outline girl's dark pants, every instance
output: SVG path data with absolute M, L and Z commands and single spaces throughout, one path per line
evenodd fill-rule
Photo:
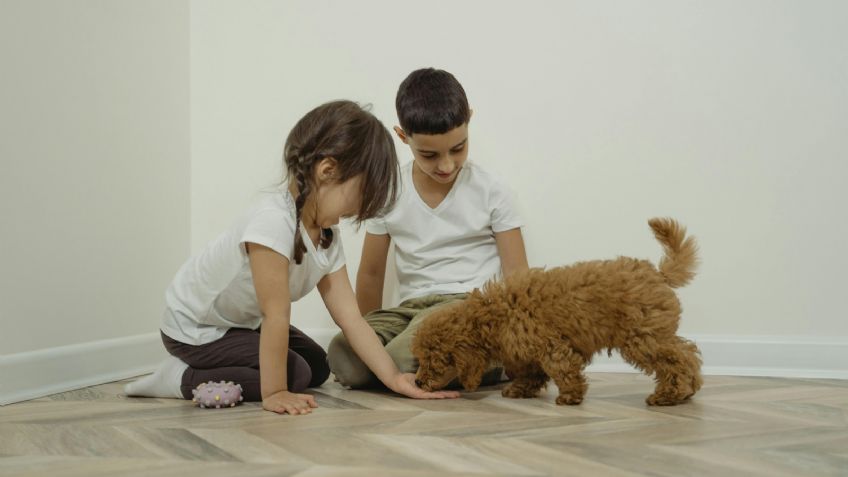
M 192 399 L 192 390 L 202 383 L 210 381 L 231 381 L 241 385 L 244 401 L 261 401 L 259 362 L 259 330 L 232 328 L 221 338 L 213 342 L 201 345 L 191 345 L 179 342 L 163 334 L 162 339 L 166 349 L 169 353 L 185 362 L 190 367 L 183 373 L 181 389 L 184 398 Z M 307 388 L 321 385 L 328 377 L 330 372 L 325 351 L 314 341 L 294 326 L 290 326 L 287 371 L 288 391 L 293 392 L 301 392 Z

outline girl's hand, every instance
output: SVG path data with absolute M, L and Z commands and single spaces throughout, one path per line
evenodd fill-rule
M 263 409 L 281 414 L 287 413 L 292 415 L 305 414 L 311 413 L 313 408 L 318 407 L 313 395 L 292 393 L 288 391 L 281 391 L 262 399 Z
M 403 374 L 398 374 L 392 382 L 387 384 L 389 388 L 398 393 L 414 399 L 449 399 L 458 398 L 461 394 L 457 391 L 443 391 L 427 392 L 418 387 L 415 383 L 415 374 L 411 373 L 405 373 Z

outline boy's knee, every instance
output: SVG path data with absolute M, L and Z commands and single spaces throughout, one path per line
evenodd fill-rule
M 398 368 L 403 373 L 414 373 L 418 370 L 419 364 L 417 360 L 411 351 L 410 340 L 396 339 L 391 342 L 386 346 L 386 350 Z
M 370 370 L 356 354 L 342 333 L 339 333 L 333 338 L 328 347 L 327 359 L 329 368 L 341 384 L 355 389 L 371 387 L 376 384 L 376 378 Z

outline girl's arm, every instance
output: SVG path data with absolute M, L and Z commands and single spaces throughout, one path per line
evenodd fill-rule
M 359 267 L 356 280 L 356 299 L 362 314 L 381 308 L 387 258 L 391 240 L 389 234 L 378 235 L 366 233 Z
M 506 277 L 516 272 L 527 270 L 529 269 L 523 237 L 520 228 L 516 228 L 507 231 L 495 233 L 494 235 L 502 266 L 502 275 Z
M 387 387 L 396 392 L 413 398 L 426 399 L 455 398 L 459 396 L 459 392 L 451 391 L 425 392 L 414 384 L 415 375 L 411 373 L 402 374 L 386 351 L 382 343 L 373 330 L 362 317 L 346 271 L 346 266 L 322 278 L 317 287 L 333 319 L 342 330 L 349 343 L 358 356 Z
M 246 242 L 254 285 L 263 318 L 260 337 L 260 383 L 264 409 L 279 413 L 299 414 L 308 413 L 317 405 L 312 395 L 290 393 L 287 388 L 287 360 L 290 318 L 290 299 L 288 279 L 289 262 L 286 257 L 264 246 Z

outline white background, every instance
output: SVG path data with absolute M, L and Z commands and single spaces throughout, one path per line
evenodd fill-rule
M 324 101 L 345 98 L 373 104 L 373 111 L 389 128 L 395 124 L 394 97 L 398 85 L 411 70 L 430 65 L 450 71 L 463 83 L 474 111 L 470 132 L 470 159 L 506 178 L 515 190 L 526 220 L 525 236 L 532 267 L 623 255 L 658 259 L 661 253 L 645 222 L 652 216 L 668 215 L 681 220 L 700 241 L 703 264 L 694 283 L 679 292 L 685 308 L 681 332 L 690 335 L 819 342 L 848 343 L 845 295 L 846 179 L 848 175 L 848 4 L 840 1 L 451 2 L 201 1 L 5 1 L 0 2 L 0 317 L 0 356 L 146 334 L 154 345 L 166 286 L 181 263 L 222 230 L 261 190 L 280 181 L 282 144 L 288 131 L 305 112 Z M 316 293 L 294 306 L 294 324 L 331 334 L 333 326 Z M 343 234 L 351 277 L 355 277 L 363 233 L 347 227 Z M 412 157 L 397 141 L 402 164 Z
M 191 80 L 192 142 L 192 249 L 196 251 L 223 229 L 251 198 L 251 193 L 279 179 L 282 144 L 289 127 L 312 106 L 329 99 L 346 98 L 374 104 L 374 111 L 387 126 L 397 124 L 393 100 L 399 83 L 413 69 L 430 65 L 451 71 L 464 85 L 475 113 L 470 128 L 470 158 L 505 177 L 515 190 L 526 218 L 525 236 L 531 266 L 565 264 L 577 260 L 629 255 L 658 259 L 661 252 L 645 223 L 650 216 L 667 215 L 680 219 L 701 242 L 703 265 L 696 281 L 680 292 L 685 309 L 683 332 L 700 334 L 848 336 L 843 300 L 848 257 L 842 250 L 848 227 L 844 209 L 848 196 L 841 186 L 848 176 L 848 4 L 837 2 L 538 2 L 434 2 L 250 2 L 196 2 L 192 4 Z M 307 327 L 332 325 L 316 294 L 295 309 L 294 322 Z M 344 237 L 351 276 L 355 276 L 363 234 L 347 229 Z M 411 159 L 410 151 L 396 141 L 402 164 Z

